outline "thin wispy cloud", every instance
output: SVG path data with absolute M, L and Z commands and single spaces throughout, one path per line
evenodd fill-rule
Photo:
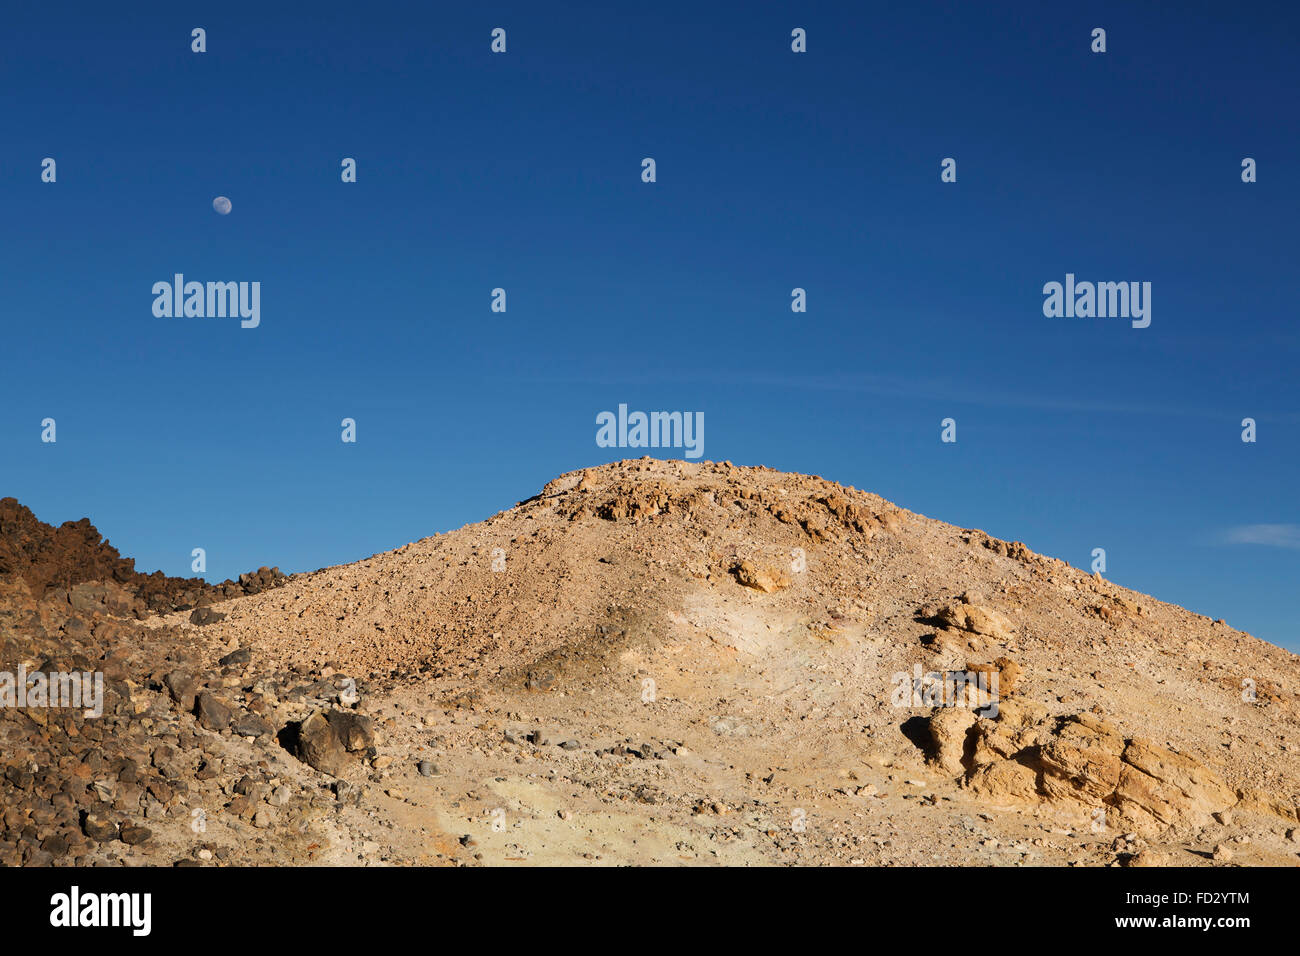
M 606 386 L 725 385 L 739 387 L 856 393 L 949 402 L 960 405 L 1096 414 L 1138 415 L 1202 419 L 1215 422 L 1236 421 L 1240 416 L 1209 408 L 1194 408 L 1185 403 L 1158 404 L 1120 401 L 1064 399 L 1056 396 L 994 388 L 983 382 L 964 386 L 949 379 L 930 379 L 863 373 L 822 372 L 816 375 L 780 372 L 744 371 L 719 368 L 694 370 L 679 369 L 650 372 L 623 371 L 592 373 L 521 375 L 518 380 L 544 384 L 572 384 Z M 1300 413 L 1280 409 L 1270 413 L 1269 423 L 1300 423 Z
M 1300 525 L 1282 523 L 1278 524 L 1257 524 L 1237 526 L 1228 530 L 1223 538 L 1225 542 L 1235 544 L 1247 544 L 1300 549 Z

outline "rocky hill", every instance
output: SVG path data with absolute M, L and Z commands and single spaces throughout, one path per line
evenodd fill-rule
M 638 863 L 1047 864 L 1295 864 L 1299 859 L 1300 749 L 1295 654 L 987 534 L 912 514 L 876 496 L 821 479 L 754 467 L 641 459 L 570 473 L 491 519 L 348 565 L 297 576 L 272 589 L 141 619 L 107 604 L 59 625 L 67 584 L 45 593 L 22 621 L 42 634 L 5 651 L 70 655 L 115 674 L 113 709 L 98 721 L 51 710 L 34 718 L 3 714 L 7 742 L 0 857 L 12 862 Z M 6 602 L 31 585 L 11 563 L 0 567 Z

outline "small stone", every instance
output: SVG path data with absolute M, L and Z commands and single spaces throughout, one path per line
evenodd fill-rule
M 116 823 L 100 814 L 88 813 L 83 820 L 82 827 L 84 833 L 90 838 L 100 842 L 111 841 L 117 837 L 118 828 Z
M 196 700 L 195 711 L 199 725 L 209 730 L 219 732 L 228 728 L 232 719 L 232 710 L 229 704 L 206 691 L 200 692 Z
M 260 737 L 273 733 L 274 727 L 264 718 L 254 713 L 243 713 L 235 722 L 232 727 L 233 733 L 245 737 Z
M 188 711 L 193 709 L 196 695 L 196 680 L 192 675 L 179 671 L 172 671 L 165 676 L 163 682 L 168 691 L 170 698 L 184 709 Z
M 204 626 L 224 620 L 227 615 L 214 611 L 209 607 L 206 606 L 195 609 L 190 617 L 191 623 L 200 626 Z
M 417 766 L 418 773 L 422 776 L 429 777 L 437 774 L 438 770 L 437 766 L 429 760 L 420 760 Z
M 338 801 L 345 802 L 358 803 L 360 798 L 361 793 L 360 788 L 355 785 L 343 780 L 336 780 L 333 784 L 332 789 Z
M 121 827 L 120 834 L 120 839 L 129 845 L 137 845 L 145 842 L 152 837 L 152 832 L 149 828 L 139 825 L 131 823 L 126 823 Z
M 226 667 L 245 664 L 251 662 L 251 650 L 248 648 L 240 648 L 220 658 L 218 662 L 219 666 Z
M 92 787 L 99 799 L 107 802 L 111 802 L 115 799 L 116 793 L 116 786 L 112 781 L 104 780 L 97 780 L 92 783 Z

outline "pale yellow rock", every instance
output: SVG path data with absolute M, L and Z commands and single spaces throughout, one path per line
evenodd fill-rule
M 790 586 L 790 578 L 783 573 L 756 565 L 749 561 L 742 561 L 733 567 L 731 572 L 739 583 L 746 587 L 768 593 L 773 593 Z

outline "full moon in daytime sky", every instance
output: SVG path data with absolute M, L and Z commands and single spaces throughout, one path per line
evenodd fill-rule
M 227 215 L 231 212 L 232 206 L 231 200 L 223 196 L 219 196 L 213 200 L 212 204 L 215 211 L 221 215 Z

